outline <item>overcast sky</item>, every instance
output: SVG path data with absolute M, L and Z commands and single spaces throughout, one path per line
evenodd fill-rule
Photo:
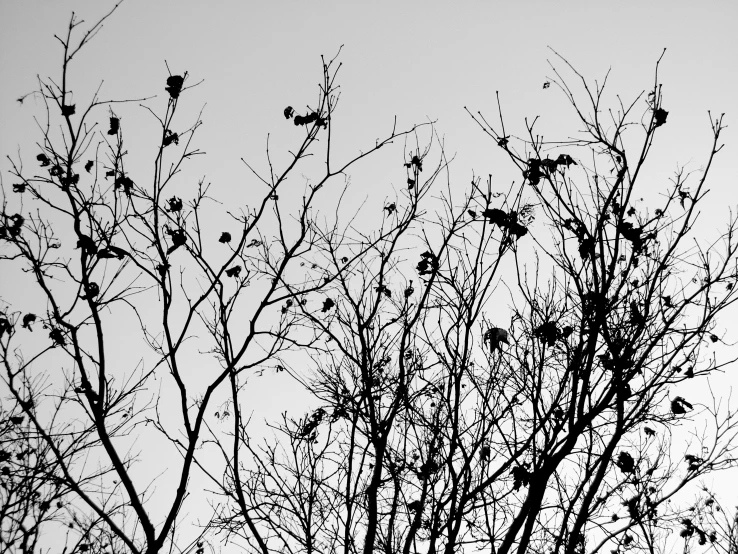
M 343 135 L 360 147 L 388 130 L 396 114 L 401 125 L 435 119 L 450 152 L 458 154 L 455 170 L 460 175 L 494 173 L 488 154 L 491 147 L 462 108 L 495 113 L 494 94 L 499 89 L 508 122 L 522 124 L 522 117 L 542 116 L 542 126 L 553 139 L 557 115 L 569 116 L 563 96 L 553 88 L 543 91 L 553 47 L 590 79 L 601 79 L 611 67 L 611 90 L 628 99 L 652 85 L 654 63 L 666 46 L 660 81 L 665 84 L 665 107 L 670 111 L 668 137 L 661 137 L 665 176 L 679 162 L 702 163 L 709 134 L 707 110 L 728 113 L 728 125 L 738 117 L 737 72 L 738 38 L 738 3 L 729 0 L 700 2 L 673 0 L 667 2 L 517 1 L 352 1 L 126 0 L 73 68 L 76 90 L 89 90 L 103 80 L 102 97 L 131 98 L 156 94 L 165 103 L 162 81 L 166 74 L 165 59 L 174 73 L 189 71 L 193 82 L 205 79 L 188 104 L 195 113 L 206 103 L 199 145 L 208 151 L 207 176 L 215 182 L 231 177 L 240 157 L 262 160 L 266 134 L 287 130 L 280 111 L 290 103 L 298 107 L 313 100 L 320 73 L 320 55 L 332 56 L 343 45 L 340 82 L 343 93 L 338 119 L 348 131 Z M 36 75 L 57 75 L 61 51 L 52 35 L 63 32 L 72 10 L 91 23 L 115 3 L 109 0 L 0 0 L 0 151 L 4 156 L 37 140 L 31 123 L 33 101 L 21 106 L 14 99 L 34 88 Z M 732 127 L 724 134 L 728 145 L 716 169 L 730 175 L 729 160 L 737 158 L 738 144 Z
M 738 2 L 642 1 L 595 2 L 591 1 L 456 2 L 410 1 L 267 1 L 125 0 L 94 40 L 76 59 L 70 73 L 75 103 L 84 104 L 99 85 L 103 100 L 157 96 L 145 104 L 161 114 L 168 98 L 163 86 L 168 73 L 190 72 L 189 84 L 204 81 L 181 101 L 181 125 L 190 125 L 204 109 L 195 145 L 208 153 L 187 165 L 182 179 L 192 184 L 203 176 L 221 200 L 243 202 L 256 185 L 239 158 L 264 171 L 267 133 L 277 163 L 298 138 L 299 129 L 284 120 L 282 111 L 288 104 L 300 109 L 316 99 L 321 68 L 320 56 L 333 57 L 343 45 L 339 78 L 342 95 L 334 122 L 337 152 L 347 155 L 365 149 L 390 131 L 395 115 L 401 128 L 433 119 L 450 155 L 456 157 L 451 167 L 452 185 L 464 189 L 472 175 L 493 175 L 501 190 L 520 177 L 463 109 L 480 110 L 493 120 L 496 114 L 495 91 L 499 91 L 508 128 L 521 135 L 525 118 L 541 117 L 537 128 L 549 139 L 566 139 L 574 130 L 571 109 L 559 89 L 541 87 L 553 74 L 547 60 L 558 62 L 550 47 L 564 56 L 588 79 L 601 81 L 610 68 L 607 100 L 613 108 L 616 93 L 627 103 L 652 86 L 655 62 L 667 47 L 660 71 L 669 123 L 659 132 L 649 166 L 654 192 L 665 188 L 678 165 L 699 171 L 709 153 L 710 129 L 707 111 L 726 114 L 725 146 L 713 167 L 701 230 L 711 236 L 722 229 L 729 208 L 738 205 L 735 162 L 738 157 L 738 32 Z M 0 0 L 0 167 L 7 182 L 8 156 L 20 152 L 27 164 L 35 157 L 40 136 L 32 117 L 43 115 L 42 103 L 30 97 L 21 105 L 15 99 L 37 87 L 36 74 L 58 78 L 61 50 L 53 35 L 64 33 L 73 11 L 89 25 L 115 5 L 111 0 Z M 405 173 L 398 160 L 402 152 L 385 151 L 351 171 L 352 197 L 380 202 L 404 184 Z M 117 106 L 130 155 L 147 171 L 155 151 L 144 147 L 159 138 L 155 120 L 135 104 Z M 98 121 L 106 126 L 104 111 Z M 576 85 L 572 74 L 562 73 Z
M 316 99 L 321 68 L 320 56 L 333 57 L 342 45 L 341 102 L 336 119 L 343 152 L 356 152 L 390 131 L 395 115 L 400 127 L 433 119 L 450 155 L 457 154 L 451 173 L 463 185 L 474 175 L 506 175 L 491 154 L 495 146 L 472 121 L 463 106 L 495 116 L 495 90 L 500 93 L 507 124 L 523 130 L 523 118 L 539 116 L 547 137 L 554 139 L 573 113 L 556 88 L 543 89 L 542 84 L 553 75 L 547 61 L 556 59 L 549 47 L 564 55 L 585 77 L 601 80 L 611 68 L 610 91 L 630 100 L 653 85 L 654 64 L 666 47 L 660 75 L 669 119 L 653 153 L 654 186 L 665 187 L 679 163 L 699 170 L 709 153 L 710 128 L 707 111 L 726 114 L 725 148 L 716 161 L 710 186 L 714 193 L 706 202 L 706 230 L 716 232 L 738 202 L 735 161 L 738 157 L 738 3 L 734 0 L 606 1 L 414 1 L 126 0 L 72 67 L 73 87 L 81 104 L 102 81 L 101 98 L 138 98 L 159 95 L 146 105 L 165 107 L 166 61 L 174 74 L 189 71 L 192 83 L 204 80 L 188 97 L 184 115 L 193 119 L 205 104 L 197 145 L 209 154 L 188 169 L 191 181 L 206 176 L 225 196 L 247 178 L 241 156 L 263 169 L 265 138 L 269 132 L 283 153 L 294 138 L 295 127 L 285 122 L 281 112 L 287 104 L 302 107 Z M 115 5 L 112 0 L 0 0 L 0 167 L 6 188 L 10 186 L 6 156 L 20 152 L 27 164 L 34 159 L 39 135 L 32 118 L 42 114 L 42 104 L 29 97 L 21 106 L 15 99 L 36 88 L 36 75 L 58 77 L 61 50 L 53 35 L 64 32 L 72 11 L 91 23 Z M 392 185 L 401 186 L 405 175 L 401 167 L 384 168 L 359 166 L 352 175 L 357 198 L 378 190 L 388 195 Z M 121 119 L 132 151 L 152 120 L 130 115 Z

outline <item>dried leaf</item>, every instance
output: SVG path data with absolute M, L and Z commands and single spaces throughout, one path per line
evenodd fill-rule
M 183 76 L 177 75 L 172 75 L 167 78 L 167 85 L 165 89 L 169 94 L 172 99 L 177 99 L 181 92 L 184 80 Z
M 236 265 L 226 270 L 225 274 L 229 277 L 233 277 L 237 278 L 240 275 L 242 268 L 240 265 Z
M 654 113 L 654 123 L 655 127 L 659 127 L 665 123 L 669 112 L 659 107 Z
M 173 143 L 177 145 L 179 144 L 179 137 L 177 133 L 175 133 L 166 128 L 165 133 L 163 140 L 163 147 L 166 147 Z
M 168 205 L 167 210 L 174 213 L 182 211 L 183 204 L 181 198 L 174 196 L 167 200 Z
M 31 326 L 32 323 L 36 321 L 37 317 L 36 315 L 32 313 L 27 313 L 29 314 L 25 314 L 22 320 L 22 327 L 30 331 L 32 331 Z
M 117 135 L 119 131 L 119 118 L 115 117 L 110 117 L 110 127 L 107 133 L 109 135 Z

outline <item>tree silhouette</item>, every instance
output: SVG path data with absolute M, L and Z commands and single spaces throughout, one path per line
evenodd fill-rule
M 204 553 L 205 541 L 237 542 L 249 552 L 404 554 L 468 551 L 569 553 L 611 551 L 668 552 L 678 540 L 688 552 L 710 547 L 735 552 L 735 523 L 721 511 L 714 492 L 693 486 L 706 476 L 735 465 L 736 414 L 717 395 L 704 401 L 686 386 L 725 368 L 717 319 L 736 300 L 736 220 L 732 217 L 723 236 L 704 245 L 694 230 L 723 125 L 711 117 L 713 137 L 701 176 L 678 173 L 660 199 L 641 202 L 644 168 L 654 142 L 669 124 L 657 75 L 651 93 L 609 113 L 602 104 L 603 86 L 593 87 L 561 57 L 582 90 L 577 94 L 556 69 L 543 88 L 559 88 L 574 107 L 583 138 L 545 143 L 527 122 L 523 134 L 507 132 L 500 107 L 498 124 L 469 112 L 521 177 L 501 193 L 492 177 L 458 185 L 431 124 L 392 131 L 361 153 L 345 160 L 335 158 L 338 62 L 324 60 L 317 104 L 274 114 L 297 137 L 282 168 L 267 153 L 268 173 L 247 166 L 261 191 L 240 208 L 217 212 L 217 197 L 203 181 L 189 189 L 178 178 L 192 158 L 201 154 L 193 141 L 201 119 L 187 126 L 179 115 L 195 82 L 186 70 L 162 77 L 160 98 L 137 99 L 157 122 L 153 177 L 129 158 L 125 114 L 133 102 L 93 99 L 85 106 L 73 103 L 70 67 L 75 56 L 96 34 L 115 8 L 78 38 L 74 15 L 61 42 L 64 54 L 60 78 L 38 80 L 46 117 L 33 169 L 12 160 L 12 193 L 3 189 L 0 254 L 7 271 L 23 271 L 37 296 L 14 295 L 0 315 L 3 391 L 0 510 L 3 551 L 34 552 L 46 533 L 64 534 L 66 552 L 158 553 L 167 550 Z M 340 186 L 347 171 L 400 138 L 406 146 L 394 165 L 404 187 L 372 211 L 369 231 L 342 211 Z M 245 399 L 246 379 L 267 369 L 290 375 L 312 398 L 312 409 L 301 416 L 285 413 L 265 437 L 253 433 Z M 191 544 L 183 547 L 179 530 L 191 522 L 183 511 L 196 473 L 211 479 L 213 515 Z M 166 458 L 168 486 L 160 486 L 146 466 Z M 301 193 L 289 177 L 311 174 Z M 692 431 L 686 452 L 678 430 Z M 126 356 L 140 360 L 132 371 Z
M 659 128 L 666 123 L 660 85 L 655 84 L 641 114 L 636 114 L 638 100 L 623 108 L 610 128 L 600 121 L 602 88 L 594 89 L 564 61 L 582 85 L 588 105 L 583 107 L 559 73 L 552 80 L 573 104 L 587 138 L 544 143 L 528 125 L 525 139 L 512 139 L 500 117 L 499 130 L 479 114 L 472 116 L 524 176 L 507 194 L 493 193 L 493 182 L 475 179 L 461 199 L 449 183 L 438 214 L 427 218 L 422 206 L 445 164 L 426 175 L 431 150 L 409 153 L 412 187 L 394 203 L 398 226 L 355 237 L 351 244 L 377 242 L 377 248 L 362 257 L 350 256 L 356 271 L 343 272 L 332 285 L 335 310 L 329 319 L 304 311 L 325 340 L 313 346 L 313 371 L 289 370 L 315 397 L 315 411 L 296 421 L 285 415 L 267 440 L 251 436 L 235 395 L 232 446 L 221 450 L 228 468 L 224 477 L 210 475 L 230 503 L 212 523 L 244 541 L 248 551 L 429 553 L 477 549 L 499 552 L 671 551 L 677 535 L 687 550 L 708 545 L 731 551 L 731 532 L 696 525 L 693 483 L 714 472 L 735 466 L 735 412 L 673 394 L 680 384 L 712 374 L 734 360 L 719 361 L 713 351 L 717 316 L 735 302 L 735 218 L 718 241 L 694 247 L 694 226 L 713 159 L 720 149 L 721 118 L 712 121 L 713 139 L 702 174 L 687 191 L 687 175 L 679 173 L 654 209 L 639 204 L 643 168 Z M 675 434 L 688 420 L 711 422 L 710 431 L 694 435 L 686 454 Z M 324 261 L 337 273 L 343 237 L 325 242 Z M 500 284 L 508 262 L 513 270 L 510 315 L 505 315 Z M 411 276 L 420 279 L 420 289 L 408 295 L 391 294 L 407 288 Z M 641 135 L 625 137 L 625 128 L 638 126 Z
M 326 313 L 334 302 L 320 293 L 346 269 L 330 274 L 305 268 L 304 258 L 325 240 L 315 223 L 323 197 L 338 197 L 345 172 L 387 144 L 416 130 L 392 131 L 356 156 L 342 161 L 332 154 L 333 129 L 330 122 L 337 105 L 336 62 L 324 62 L 317 103 L 302 121 L 287 163 L 281 169 L 271 164 L 267 176 L 253 170 L 250 179 L 257 183 L 248 205 L 213 217 L 207 209 L 209 189 L 202 181 L 193 191 L 177 180 L 189 160 L 201 153 L 193 143 L 200 119 L 187 127 L 178 115 L 192 85 L 188 72 L 166 76 L 165 100 L 140 99 L 159 126 L 153 177 L 127 160 L 125 108 L 134 101 L 102 100 L 96 93 L 87 106 L 69 104 L 74 87 L 69 73 L 78 52 L 88 44 L 117 6 L 79 37 L 79 21 L 73 15 L 65 36 L 59 37 L 64 57 L 59 78 L 40 79 L 37 94 L 47 110 L 35 169 L 13 159 L 10 173 L 17 182 L 9 196 L 3 188 L 0 255 L 7 270 L 23 271 L 35 287 L 34 296 L 18 296 L 4 306 L 2 315 L 3 395 L 19 407 L 3 425 L 10 427 L 8 438 L 21 436 L 36 453 L 21 460 L 20 442 L 3 448 L 3 547 L 31 552 L 45 522 L 53 534 L 66 533 L 53 522 L 68 525 L 66 552 L 117 551 L 156 553 L 175 544 L 192 473 L 212 413 L 241 374 L 250 374 L 269 363 L 277 366 L 282 353 L 309 347 L 317 339 L 297 332 L 308 319 L 291 305 Z M 168 487 L 159 488 L 153 507 L 154 475 L 135 469 L 161 459 L 166 455 Z M 303 171 L 312 173 L 312 182 L 299 197 L 288 177 Z M 134 352 L 141 360 L 134 370 L 120 366 L 119 355 Z M 156 447 L 134 450 L 130 438 L 155 442 Z M 323 157 L 322 173 L 306 163 L 310 155 Z M 64 515 L 50 504 L 63 496 Z M 364 244 L 354 251 L 359 258 L 373 246 Z M 195 335 L 204 340 L 191 350 L 188 343 Z M 14 418 L 25 421 L 21 434 Z

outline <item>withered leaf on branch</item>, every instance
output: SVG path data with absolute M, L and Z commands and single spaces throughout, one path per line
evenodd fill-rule
M 227 243 L 231 241 L 231 234 L 228 232 L 222 232 L 220 237 L 219 240 L 220 243 Z
M 528 470 L 529 464 L 525 464 L 516 466 L 511 470 L 511 474 L 513 477 L 514 482 L 513 485 L 513 490 L 518 491 L 521 486 L 525 487 L 529 485 L 532 475 Z
M 66 342 L 63 332 L 60 328 L 54 328 L 50 331 L 49 336 L 56 347 L 57 346 L 65 346 Z
M 117 135 L 119 130 L 119 118 L 115 117 L 110 117 L 110 125 L 109 129 L 107 133 L 109 135 Z
M 98 296 L 100 291 L 98 284 L 94 282 L 90 282 L 85 288 L 85 295 L 81 296 L 84 301 L 85 299 L 89 300 L 93 299 Z
M 330 298 L 326 298 L 323 303 L 322 307 L 321 312 L 325 313 L 335 306 L 335 302 Z
M 422 160 L 416 155 L 414 155 L 411 159 L 411 161 L 407 163 L 404 164 L 404 167 L 409 169 L 410 168 L 415 167 L 419 170 L 417 171 L 422 171 Z
M 554 173 L 556 170 L 558 165 L 556 161 L 547 157 L 546 159 L 540 160 L 541 167 L 548 173 Z
M 418 274 L 422 276 L 430 274 L 438 270 L 440 264 L 437 258 L 434 254 L 429 251 L 427 251 L 421 254 L 421 259 L 418 263 L 416 267 Z
M 406 288 L 404 292 L 404 296 L 405 298 L 409 298 L 414 293 L 414 289 L 412 286 L 412 281 L 411 279 L 407 288 Z
M 673 414 L 678 415 L 686 414 L 688 410 L 693 410 L 693 405 L 680 396 L 676 396 L 671 402 L 671 410 Z
M 124 192 L 127 196 L 130 196 L 134 184 L 132 180 L 128 176 L 120 175 L 115 180 L 115 189 L 123 188 Z
M 120 260 L 128 253 L 126 251 L 116 246 L 111 245 L 99 250 L 97 254 L 98 258 L 108 259 L 116 258 Z
M 179 142 L 179 137 L 177 133 L 171 131 L 170 129 L 165 129 L 165 135 L 163 139 L 163 146 L 166 147 L 173 143 L 178 146 Z
M 578 165 L 569 154 L 560 154 L 556 160 L 557 165 L 564 165 L 568 168 L 571 165 Z
M 179 228 L 177 229 L 167 231 L 171 238 L 172 244 L 167 251 L 168 256 L 178 248 L 186 244 L 187 238 L 184 229 Z
M 490 350 L 492 352 L 501 348 L 501 343 L 509 344 L 509 334 L 507 330 L 496 327 L 492 327 L 483 334 L 483 342 L 489 342 Z
M 688 471 L 694 471 L 698 470 L 701 465 L 706 461 L 702 458 L 691 454 L 686 454 L 684 457 L 685 461 L 687 461 L 688 465 Z
M 17 193 L 21 193 L 25 192 L 26 188 L 26 184 L 24 183 L 20 183 L 22 184 L 13 184 L 12 186 L 13 192 Z
M 12 329 L 12 325 L 8 319 L 5 314 L 0 314 L 0 338 L 7 332 L 9 333 Z
M 78 239 L 76 246 L 76 248 L 80 248 L 88 255 L 93 255 L 97 253 L 98 249 L 97 245 L 93 239 L 87 235 L 81 234 Z
M 640 310 L 638 302 L 634 300 L 630 302 L 630 315 L 631 321 L 633 325 L 639 326 L 643 325 L 646 321 L 645 315 Z
M 588 237 L 580 240 L 579 245 L 578 251 L 580 256 L 583 260 L 594 258 L 594 251 L 595 241 L 593 237 Z
M 11 237 L 18 237 L 22 229 L 25 219 L 21 215 L 17 213 L 9 217 L 10 225 L 6 227 L 2 228 L 9 233 Z
M 665 124 L 669 112 L 661 108 L 657 108 L 654 113 L 654 122 L 655 128 Z
M 170 212 L 178 212 L 182 210 L 183 204 L 181 198 L 174 196 L 167 200 L 168 205 L 167 210 Z
M 327 124 L 326 119 L 320 118 L 318 112 L 311 112 L 305 116 L 297 115 L 294 116 L 294 124 L 297 126 L 305 126 L 310 124 L 316 122 L 318 126 L 326 126 Z
M 534 336 L 550 347 L 553 347 L 558 338 L 561 336 L 561 332 L 555 322 L 551 321 L 547 321 L 535 329 Z
M 502 227 L 507 225 L 507 218 L 508 214 L 502 210 L 495 208 L 490 209 L 486 209 L 481 213 L 486 218 L 492 223 Z
M 226 270 L 225 274 L 229 277 L 236 277 L 236 278 L 240 275 L 242 268 L 240 265 L 236 265 Z
M 417 511 L 421 509 L 422 508 L 422 504 L 420 500 L 416 500 L 407 504 L 408 509 L 413 511 Z
M 74 115 L 76 111 L 76 106 L 74 105 L 67 105 L 63 104 L 61 107 L 61 111 L 63 116 L 68 117 Z
M 319 425 L 322 421 L 322 415 L 316 417 L 316 414 L 321 412 L 325 415 L 325 411 L 321 407 L 317 412 L 313 414 L 311 419 L 306 419 L 300 432 L 300 438 L 305 439 L 312 441 L 316 441 L 318 433 L 317 434 L 317 429 Z
M 183 76 L 177 75 L 172 75 L 167 78 L 165 90 L 167 91 L 172 99 L 177 99 L 181 92 L 184 80 Z
M 22 320 L 22 327 L 30 331 L 32 331 L 31 324 L 36 321 L 37 317 L 36 315 L 32 313 L 27 313 L 29 314 L 25 314 Z
M 95 163 L 91 160 L 88 160 L 85 165 L 84 168 L 86 171 L 86 172 L 90 173 L 91 170 L 94 164 Z
M 518 238 L 520 238 L 524 236 L 528 233 L 528 229 L 524 226 L 516 222 L 511 222 L 508 227 L 508 230 L 510 234 Z
M 300 432 L 300 438 L 307 438 L 311 436 L 316 430 L 319 424 L 319 421 L 313 420 L 306 420 Z
M 527 161 L 527 168 L 523 172 L 523 177 L 528 180 L 532 186 L 537 186 L 546 175 L 555 173 L 559 166 L 564 166 L 568 169 L 570 165 L 578 165 L 569 154 L 560 154 L 555 160 L 550 158 L 542 159 L 532 158 Z
M 67 174 L 60 173 L 60 181 L 62 185 L 62 190 L 67 190 L 72 185 L 77 185 L 79 181 L 79 174 L 74 173 Z
M 383 284 L 376 287 L 375 286 L 375 291 L 379 294 L 383 294 L 390 299 L 391 295 L 391 290 L 385 285 Z
M 627 452 L 624 451 L 619 454 L 617 461 L 616 460 L 615 464 L 622 472 L 630 474 L 635 472 L 635 462 L 632 456 Z
M 523 177 L 529 181 L 532 186 L 537 186 L 544 175 L 541 169 L 541 162 L 537 159 L 533 158 L 528 160 L 527 164 L 528 168 L 523 171 Z
M 525 236 L 528 232 L 528 228 L 518 222 L 518 214 L 514 211 L 507 213 L 502 210 L 495 208 L 487 208 L 481 214 L 490 221 L 490 223 L 497 225 L 501 229 L 507 230 L 509 234 L 518 238 Z
M 38 155 L 37 155 L 36 159 L 40 162 L 41 167 L 46 167 L 50 165 L 51 163 L 50 159 L 44 154 L 43 153 Z
M 291 106 L 287 106 L 284 110 L 284 115 L 286 119 L 288 119 L 292 118 L 295 112 L 293 108 Z
M 440 468 L 438 462 L 432 459 L 423 462 L 416 472 L 420 478 L 427 479 L 437 472 Z

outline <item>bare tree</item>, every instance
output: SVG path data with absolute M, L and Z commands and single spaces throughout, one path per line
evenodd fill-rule
M 201 122 L 199 116 L 189 125 L 180 121 L 183 103 L 194 83 L 186 71 L 166 76 L 165 99 L 103 100 L 96 91 L 86 105 L 79 104 L 85 91 L 74 90 L 69 71 L 78 53 L 93 39 L 117 6 L 80 36 L 80 22 L 73 15 L 65 35 L 58 37 L 62 50 L 60 77 L 39 80 L 37 95 L 45 107 L 35 169 L 11 159 L 12 192 L 3 188 L 0 253 L 6 274 L 24 272 L 22 287 L 35 292 L 6 298 L 2 318 L 3 397 L 19 407 L 4 424 L 15 434 L 23 417 L 23 436 L 37 446 L 32 457 L 2 466 L 12 473 L 4 482 L 3 548 L 33 550 L 38 533 L 65 533 L 54 521 L 67 526 L 67 552 L 126 552 L 152 554 L 177 545 L 177 534 L 208 419 L 235 388 L 240 375 L 279 365 L 284 353 L 310 347 L 318 338 L 304 326 L 325 307 L 319 294 L 344 274 L 343 267 L 330 274 L 303 261 L 311 252 L 327 248 L 315 221 L 345 187 L 344 172 L 379 149 L 412 131 L 391 131 L 354 158 L 342 160 L 332 156 L 333 120 L 338 98 L 336 60 L 324 62 L 317 99 L 304 110 L 288 108 L 274 119 L 286 118 L 298 137 L 283 167 L 273 164 L 267 150 L 268 173 L 251 172 L 244 178 L 254 191 L 249 204 L 226 212 L 214 202 L 204 181 L 189 189 L 179 176 L 193 157 L 202 154 L 193 141 Z M 125 115 L 142 102 L 159 131 L 151 171 L 142 169 L 142 162 L 128 155 Z M 164 482 L 153 479 L 152 470 L 164 455 L 168 458 Z M 3 446 L 3 464 L 21 451 Z M 372 246 L 355 247 L 354 255 L 360 259 Z M 66 513 L 50 512 L 57 497 Z M 299 172 L 311 176 L 301 189 Z M 131 356 L 139 361 L 131 371 Z
M 34 431 L 16 403 L 13 410 L 3 410 L 0 414 L 0 476 L 2 480 L 0 487 L 0 550 L 3 554 L 13 552 L 27 553 L 34 552 L 41 536 L 41 530 L 45 523 L 59 520 L 63 514 L 65 490 L 62 483 L 56 478 L 54 459 L 48 447 Z
M 699 402 L 686 385 L 706 380 L 731 362 L 713 348 L 727 342 L 717 320 L 736 300 L 736 221 L 731 215 L 725 234 L 707 243 L 694 230 L 712 163 L 720 148 L 722 117 L 711 119 L 713 138 L 700 174 L 679 171 L 661 197 L 639 203 L 650 149 L 668 118 L 658 77 L 649 93 L 609 111 L 602 101 L 604 86 L 592 86 L 562 58 L 573 79 L 551 78 L 572 105 L 583 139 L 544 142 L 527 121 L 522 134 L 507 131 L 500 107 L 498 123 L 470 114 L 523 178 L 501 189 L 491 177 L 458 186 L 432 125 L 391 132 L 349 160 L 334 158 L 338 62 L 324 60 L 317 98 L 305 108 L 274 115 L 300 134 L 282 167 L 268 153 L 266 172 L 247 164 L 247 181 L 261 189 L 245 206 L 224 210 L 204 179 L 190 189 L 180 176 L 199 151 L 194 138 L 202 120 L 182 124 L 184 101 L 196 85 L 186 71 L 167 75 L 164 99 L 102 100 L 97 91 L 83 108 L 68 69 L 118 6 L 80 36 L 74 16 L 60 42 L 63 53 L 59 79 L 41 79 L 36 94 L 45 107 L 34 171 L 11 159 L 12 192 L 3 188 L 0 253 L 6 274 L 24 272 L 17 289 L 37 291 L 5 299 L 0 322 L 4 406 L 0 460 L 3 550 L 30 552 L 39 548 L 45 533 L 65 534 L 66 552 L 158 553 L 165 549 L 202 553 L 209 528 L 255 552 L 451 554 L 464 548 L 494 552 L 671 551 L 679 540 L 690 553 L 712 548 L 735 553 L 735 522 L 721 510 L 716 492 L 698 486 L 700 480 L 735 465 L 736 414 L 711 388 Z M 379 225 L 368 232 L 346 213 L 341 200 L 347 171 L 398 138 L 406 144 L 394 167 L 405 186 L 374 213 Z M 286 412 L 267 438 L 254 435 L 245 401 L 245 378 L 268 368 L 291 375 L 313 398 L 313 409 L 301 418 Z M 201 472 L 213 482 L 215 516 L 189 546 L 178 547 L 193 476 Z M 149 170 L 129 152 L 126 116 L 141 103 L 152 117 L 158 138 Z M 167 473 L 157 481 L 149 470 L 166 453 Z M 296 190 L 298 172 L 310 177 Z
M 299 420 L 286 416 L 273 426 L 274 437 L 252 437 L 234 385 L 231 438 L 213 437 L 228 467 L 225 476 L 210 474 L 228 503 L 212 522 L 232 538 L 239 537 L 248 551 L 304 553 L 453 552 L 469 548 L 497 553 L 634 551 L 670 552 L 679 539 L 690 552 L 714 547 L 732 552 L 733 531 L 695 520 L 700 479 L 735 465 L 736 414 L 717 393 L 700 402 L 684 391 L 689 383 L 702 382 L 734 360 L 719 358 L 713 347 L 725 342 L 716 322 L 736 299 L 736 221 L 731 215 L 724 235 L 705 243 L 694 231 L 712 162 L 721 148 L 722 117 L 711 119 L 713 138 L 698 176 L 679 171 L 653 208 L 641 203 L 644 168 L 653 144 L 667 120 L 657 66 L 655 86 L 629 104 L 607 109 L 602 102 L 604 86 L 593 87 L 562 58 L 582 91 L 576 94 L 554 65 L 555 83 L 572 105 L 584 139 L 544 142 L 527 122 L 522 137 L 507 130 L 502 115 L 493 125 L 480 113 L 471 115 L 521 173 L 523 180 L 496 194 L 494 182 L 475 178 L 465 192 L 453 183 L 441 148 L 438 165 L 431 163 L 432 148 L 414 149 L 405 156 L 408 189 L 384 209 L 379 230 L 369 235 L 350 229 L 324 231 L 316 263 L 329 265 L 334 276 L 322 314 L 299 308 L 320 339 L 311 345 L 313 371 L 305 375 L 303 361 L 290 372 L 315 396 L 315 409 Z M 438 204 L 430 203 L 429 188 L 442 177 L 447 187 Z M 372 247 L 358 256 L 357 245 Z
M 718 552 L 732 554 L 738 551 L 738 507 L 732 505 L 728 510 L 720 501 L 715 493 L 704 487 L 702 493 L 691 507 L 689 516 L 684 518 L 681 522 L 682 528 L 679 535 L 685 539 L 685 551 L 696 551 L 709 540 Z

